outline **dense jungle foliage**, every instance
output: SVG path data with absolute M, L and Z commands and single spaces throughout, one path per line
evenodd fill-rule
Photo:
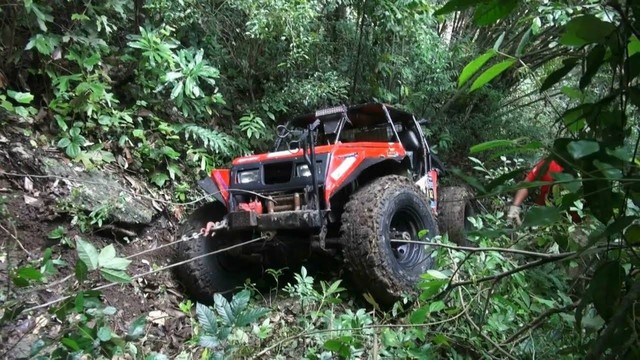
M 177 203 L 195 199 L 194 181 L 235 156 L 269 148 L 277 120 L 322 106 L 377 101 L 393 104 L 430 120 L 425 130 L 434 149 L 463 181 L 473 187 L 485 210 L 473 220 L 472 241 L 478 247 L 458 248 L 442 236 L 437 267 L 423 276 L 420 298 L 397 303 L 392 310 L 380 309 L 373 300 L 353 299 L 340 281 L 321 281 L 302 268 L 270 298 L 250 285 L 230 301 L 217 296 L 213 308 L 185 301 L 179 305 L 192 327 L 192 339 L 177 353 L 145 349 L 145 317 L 124 325 L 109 323 L 115 309 L 103 306 L 86 275 L 96 271 L 105 281 L 130 283 L 127 267 L 131 261 L 117 255 L 112 245 L 99 249 L 84 240 L 71 241 L 61 229 L 49 237 L 75 246 L 80 260 L 72 269 L 83 290 L 70 289 L 70 300 L 50 309 L 63 328 L 55 338 L 44 337 L 32 345 L 34 356 L 61 358 L 69 354 L 137 358 L 193 357 L 234 358 L 463 358 L 558 359 L 640 358 L 640 292 L 640 180 L 638 156 L 640 92 L 640 1 L 520 0 L 232 0 L 103 0 L 4 0 L 0 2 L 0 126 L 20 126 L 36 147 L 53 146 L 84 167 L 115 166 L 144 176 L 159 189 L 166 189 Z M 522 227 L 514 227 L 504 219 L 504 208 L 517 187 L 541 185 L 520 183 L 525 170 L 541 156 L 551 156 L 571 170 L 557 177 L 552 205 L 527 209 Z M 59 258 L 50 251 L 9 273 L 19 288 L 48 283 Z M 3 323 L 20 314 L 11 307 L 21 299 L 1 289 Z M 0 223 L 10 230 L 11 214 L 0 203 Z M 275 282 L 283 281 L 281 270 L 269 269 Z M 90 229 L 100 214 L 92 212 L 86 220 Z M 582 222 L 572 223 L 569 211 L 579 214 Z M 0 247 L 0 260 L 6 259 L 7 244 Z

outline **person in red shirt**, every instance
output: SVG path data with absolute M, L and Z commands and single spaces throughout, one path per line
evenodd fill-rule
M 555 178 L 551 177 L 553 173 L 560 173 L 564 171 L 564 168 L 554 160 L 542 159 L 533 168 L 527 175 L 524 181 L 527 182 L 538 181 L 553 182 Z M 521 205 L 527 197 L 529 193 L 528 189 L 524 188 L 518 190 L 515 195 L 512 204 L 508 210 L 507 217 L 509 220 L 513 221 L 519 225 L 521 224 L 520 214 L 521 210 Z M 537 205 L 545 205 L 549 193 L 551 189 L 551 185 L 543 185 L 540 190 L 540 193 L 535 202 Z

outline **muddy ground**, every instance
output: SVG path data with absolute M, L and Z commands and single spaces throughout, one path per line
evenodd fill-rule
M 108 223 L 103 225 L 107 230 L 82 232 L 70 224 L 74 216 L 60 211 L 59 201 L 69 195 L 63 178 L 45 177 L 28 161 L 19 161 L 9 148 L 18 141 L 28 141 L 27 138 L 0 130 L 0 197 L 4 204 L 4 213 L 0 215 L 0 223 L 4 226 L 0 231 L 0 317 L 6 314 L 15 302 L 27 308 L 44 304 L 81 289 L 73 275 L 77 256 L 75 250 L 57 240 L 48 239 L 48 233 L 61 226 L 72 243 L 77 236 L 88 241 L 99 249 L 109 244 L 115 245 L 118 256 L 125 257 L 149 249 L 153 249 L 173 241 L 174 233 L 178 220 L 175 215 L 181 208 L 160 209 L 149 224 L 128 228 L 120 227 L 110 228 Z M 131 285 L 118 285 L 102 291 L 104 303 L 118 309 L 111 319 L 114 332 L 124 334 L 132 321 L 142 315 L 147 315 L 147 336 L 143 346 L 146 353 L 159 352 L 171 358 L 185 348 L 184 344 L 191 338 L 191 325 L 189 319 L 177 306 L 186 299 L 172 271 L 163 271 L 133 281 Z M 32 344 L 42 335 L 55 340 L 61 326 L 60 322 L 43 308 L 19 315 L 16 319 L 0 325 L 0 359 L 19 359 L 28 357 Z M 10 280 L 9 270 L 39 262 L 47 248 L 52 249 L 53 259 L 64 261 L 65 265 L 56 266 L 56 274 L 47 279 L 47 283 L 18 289 Z M 134 258 L 129 268 L 129 274 L 134 275 L 167 265 L 172 261 L 172 247 L 166 247 Z M 35 157 L 45 156 L 69 163 L 56 149 L 35 149 Z M 105 283 L 104 280 L 90 278 L 92 282 L 81 288 Z M 32 176 L 7 175 L 7 173 L 36 175 Z M 136 236 L 123 237 L 123 233 L 131 235 L 136 232 Z

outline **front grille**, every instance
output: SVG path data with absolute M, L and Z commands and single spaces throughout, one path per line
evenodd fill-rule
M 266 185 L 275 184 L 279 184 L 288 183 L 291 179 L 293 172 L 293 162 L 289 161 L 285 162 L 273 163 L 268 164 L 264 164 L 264 181 Z

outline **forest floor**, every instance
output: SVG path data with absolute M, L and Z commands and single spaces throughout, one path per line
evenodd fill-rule
M 10 304 L 17 302 L 25 308 L 35 307 L 55 300 L 68 293 L 81 290 L 74 276 L 74 268 L 77 258 L 77 251 L 70 246 L 78 236 L 100 249 L 112 243 L 119 257 L 125 257 L 172 242 L 178 219 L 164 212 L 155 215 L 150 223 L 137 228 L 138 234 L 125 240 L 118 232 L 103 230 L 110 228 L 103 223 L 102 231 L 91 230 L 82 232 L 72 224 L 73 214 L 61 212 L 59 204 L 73 192 L 74 185 L 57 176 L 34 171 L 37 166 L 36 162 L 44 157 L 54 158 L 63 163 L 70 163 L 54 149 L 29 149 L 28 137 L 0 131 L 0 195 L 4 203 L 3 227 L 0 231 L 0 301 L 6 315 Z M 163 271 L 136 279 L 131 284 L 113 286 L 102 290 L 104 304 L 118 309 L 110 320 L 115 332 L 125 332 L 130 323 L 141 315 L 147 315 L 147 323 L 145 347 L 148 351 L 160 352 L 170 357 L 177 355 L 191 336 L 191 324 L 187 315 L 179 309 L 179 305 L 185 298 L 171 271 Z M 0 328 L 0 358 L 27 358 L 33 344 L 43 334 L 54 340 L 62 325 L 47 313 L 48 308 L 44 307 L 22 314 Z M 56 260 L 55 273 L 42 284 L 22 288 L 16 287 L 11 280 L 11 270 L 42 261 L 43 252 L 49 248 L 52 252 L 52 258 Z M 128 269 L 131 275 L 142 273 L 170 263 L 172 259 L 170 246 L 137 256 Z M 62 229 L 68 245 L 59 239 L 50 239 L 48 234 L 57 229 Z M 18 153 L 24 151 L 29 155 L 21 158 Z

